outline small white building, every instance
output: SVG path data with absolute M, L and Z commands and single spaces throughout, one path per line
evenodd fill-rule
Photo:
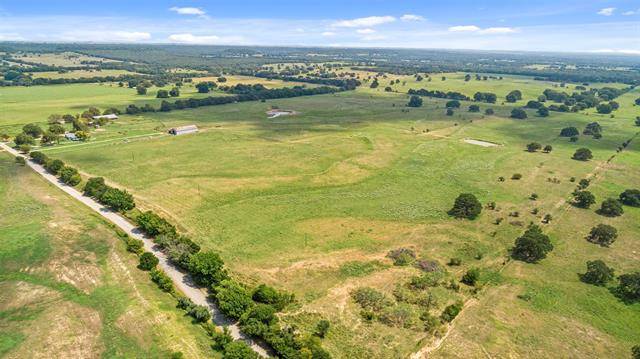
M 91 118 L 95 120 L 102 119 L 114 120 L 118 119 L 118 116 L 116 114 L 105 114 L 107 115 L 102 115 L 94 116 Z
M 171 128 L 168 132 L 173 135 L 180 135 L 192 133 L 197 133 L 198 129 L 196 125 L 186 125 L 188 126 L 183 126 L 179 127 Z
M 68 132 L 66 133 L 65 133 L 64 137 L 68 140 L 74 141 L 78 141 L 79 140 L 75 134 L 76 133 Z

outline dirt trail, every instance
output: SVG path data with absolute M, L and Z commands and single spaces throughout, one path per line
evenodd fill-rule
M 267 345 L 255 341 L 241 332 L 238 324 L 225 317 L 218 309 L 215 303 L 210 300 L 207 291 L 194 283 L 188 274 L 170 263 L 166 255 L 153 243 L 152 239 L 144 235 L 141 231 L 119 214 L 108 209 L 91 198 L 83 196 L 78 190 L 63 183 L 56 177 L 50 174 L 41 166 L 27 159 L 27 165 L 51 183 L 78 201 L 84 204 L 132 237 L 143 241 L 145 250 L 153 253 L 159 260 L 159 265 L 173 281 L 176 288 L 195 303 L 209 308 L 215 324 L 228 327 L 234 339 L 245 341 L 254 351 L 263 356 L 268 356 L 271 352 Z M 0 143 L 0 147 L 10 154 L 17 157 L 26 157 L 4 143 Z

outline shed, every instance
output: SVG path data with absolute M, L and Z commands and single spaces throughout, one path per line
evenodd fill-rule
M 118 116 L 115 114 L 105 114 L 107 115 L 102 115 L 94 116 L 91 118 L 95 120 L 99 119 L 103 119 L 114 120 L 118 119 Z
M 79 140 L 75 134 L 76 133 L 67 132 L 69 133 L 65 133 L 64 137 L 68 140 L 75 141 Z
M 168 132 L 173 135 L 180 135 L 192 133 L 197 133 L 199 128 L 195 125 L 186 125 L 188 126 L 183 126 L 179 127 L 171 128 Z

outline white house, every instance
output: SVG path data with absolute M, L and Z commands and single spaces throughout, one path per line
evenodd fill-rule
M 118 116 L 116 114 L 105 114 L 107 115 L 102 115 L 94 116 L 91 118 L 95 120 L 102 119 L 114 120 L 118 119 Z
M 183 126 L 179 127 L 171 128 L 168 132 L 173 135 L 180 135 L 192 133 L 197 133 L 198 129 L 196 125 L 186 125 L 188 126 Z
M 77 135 L 76 137 L 75 133 L 70 132 L 66 132 L 64 136 L 67 140 L 76 141 L 78 140 Z

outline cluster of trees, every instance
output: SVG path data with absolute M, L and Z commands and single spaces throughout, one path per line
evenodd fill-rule
M 545 258 L 546 258 L 547 253 L 553 250 L 553 246 L 548 236 L 542 232 L 542 229 L 537 225 L 531 224 L 523 234 L 517 238 L 511 252 L 513 258 L 530 263 L 535 263 Z
M 437 90 L 431 90 L 421 89 L 415 90 L 410 88 L 407 93 L 410 95 L 424 96 L 425 97 L 440 98 L 456 100 L 462 100 L 469 101 L 472 99 L 467 96 L 461 93 L 453 91 L 445 92 Z
M 640 272 L 636 271 L 618 276 L 618 283 L 616 287 L 612 288 L 612 292 L 622 300 L 627 303 L 634 303 L 640 301 Z M 586 261 L 586 272 L 579 275 L 580 279 L 585 283 L 598 286 L 605 286 L 615 278 L 615 270 L 607 265 L 604 261 L 600 260 Z M 634 347 L 634 355 L 640 356 L 640 347 Z
M 522 92 L 519 90 L 513 90 L 507 94 L 505 98 L 507 102 L 512 103 L 514 103 L 522 99 Z
M 30 158 L 36 163 L 41 165 L 50 173 L 59 177 L 62 182 L 66 184 L 71 186 L 75 186 L 79 184 L 82 179 L 77 169 L 76 168 L 65 165 L 63 161 L 56 159 L 55 160 L 51 159 L 43 153 L 38 151 L 34 151 L 30 153 Z
M 583 161 L 587 161 L 593 158 L 593 156 L 592 151 L 587 148 L 578 148 L 573 155 L 572 158 L 576 160 Z
M 541 144 L 536 142 L 532 142 L 532 143 L 527 144 L 526 148 L 528 152 L 538 152 L 536 151 L 543 149 L 541 150 L 545 153 L 550 153 L 553 149 L 551 145 L 547 145 L 543 148 Z
M 123 190 L 106 185 L 103 177 L 92 177 L 86 182 L 84 189 L 84 195 L 95 199 L 102 204 L 118 212 L 125 212 L 135 208 L 135 204 L 133 196 L 125 190 Z
M 510 117 L 516 119 L 526 119 L 528 116 L 525 110 L 521 108 L 513 108 L 511 112 Z
M 495 103 L 497 100 L 497 95 L 493 93 L 485 92 L 476 92 L 473 97 L 474 100 L 478 102 Z

